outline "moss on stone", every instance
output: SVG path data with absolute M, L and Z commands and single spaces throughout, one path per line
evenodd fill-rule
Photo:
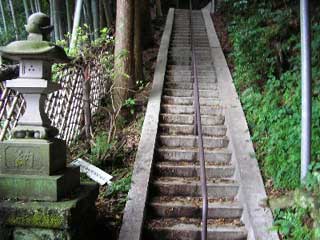
M 8 225 L 17 226 L 28 226 L 26 225 L 32 226 L 36 226 L 46 228 L 51 228 L 55 229 L 62 228 L 64 224 L 64 218 L 65 217 L 54 214 L 48 214 L 41 212 L 35 212 L 34 214 L 26 215 L 21 216 L 13 214 L 9 216 L 6 222 Z

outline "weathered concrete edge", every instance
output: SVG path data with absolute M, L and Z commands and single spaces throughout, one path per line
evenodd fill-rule
M 210 41 L 211 50 L 219 88 L 225 111 L 226 123 L 228 127 L 228 135 L 230 139 L 230 143 L 235 161 L 238 167 L 238 175 L 241 179 L 241 184 L 239 196 L 240 201 L 244 204 L 244 215 L 243 220 L 248 228 L 248 239 L 265 240 L 278 240 L 279 238 L 276 232 L 270 230 L 273 223 L 272 211 L 264 204 L 267 197 L 259 167 L 255 154 L 248 127 L 244 113 L 234 85 L 233 80 L 220 44 L 209 13 L 206 9 L 202 11 L 205 20 L 208 36 Z
M 168 53 L 174 17 L 174 9 L 170 9 L 168 13 L 167 19 L 161 42 L 156 65 L 153 82 L 153 86 L 150 94 L 144 121 L 138 149 L 136 156 L 132 178 L 131 188 L 128 194 L 128 200 L 125 207 L 122 225 L 120 231 L 119 240 L 140 240 L 142 235 L 145 212 L 145 205 L 147 201 L 149 183 L 152 167 L 157 134 L 160 110 L 160 105 L 166 69 Z

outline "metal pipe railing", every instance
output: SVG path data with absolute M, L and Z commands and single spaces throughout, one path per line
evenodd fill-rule
M 312 86 L 311 75 L 311 43 L 310 30 L 309 7 L 309 0 L 300 0 L 301 29 L 301 68 L 302 84 L 301 88 L 302 98 L 302 112 L 301 127 L 302 125 L 301 134 L 301 180 L 302 182 L 307 173 L 311 158 L 311 130 L 312 108 L 312 103 L 311 90 Z
M 192 67 L 191 71 L 193 80 L 194 100 L 195 116 L 195 133 L 198 137 L 199 156 L 200 166 L 200 178 L 201 184 L 202 200 L 203 204 L 202 209 L 202 223 L 201 240 L 207 240 L 207 225 L 208 205 L 207 186 L 206 175 L 205 162 L 204 153 L 203 140 L 202 127 L 200 110 L 199 95 L 198 75 L 197 72 L 197 61 L 195 53 L 194 42 L 193 32 L 192 11 L 192 4 L 191 0 L 190 1 L 190 30 L 191 28 L 190 35 L 191 40 L 192 62 Z

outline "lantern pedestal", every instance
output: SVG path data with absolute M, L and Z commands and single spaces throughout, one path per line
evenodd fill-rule
M 59 130 L 52 126 L 50 120 L 45 112 L 45 105 L 46 95 L 59 89 L 59 85 L 51 81 L 51 66 L 55 63 L 64 63 L 70 60 L 62 48 L 47 41 L 51 31 L 50 18 L 42 13 L 35 13 L 29 17 L 26 28 L 29 33 L 28 40 L 24 41 L 17 41 L 0 48 L 2 57 L 20 62 L 19 78 L 6 81 L 6 87 L 16 90 L 23 95 L 26 105 L 25 111 L 12 132 L 12 139 L 0 143 L 0 200 L 0 240 L 32 240 L 36 239 L 57 240 L 81 240 L 94 239 L 92 228 L 95 222 L 95 203 L 98 193 L 98 187 L 94 185 L 80 185 L 80 169 L 76 167 L 67 167 L 66 154 L 66 142 L 56 138 Z
M 55 240 L 59 239 L 63 240 L 72 239 L 82 240 L 95 239 L 94 232 L 94 226 L 96 215 L 95 203 L 98 193 L 98 187 L 95 185 L 82 185 L 77 192 L 74 192 L 71 200 L 64 200 L 57 202 L 36 202 L 4 201 L 0 201 L 0 216 L 4 216 L 2 224 L 6 225 L 6 228 L 0 228 L 0 239 L 5 240 L 9 239 L 20 240 L 31 240 L 38 239 Z

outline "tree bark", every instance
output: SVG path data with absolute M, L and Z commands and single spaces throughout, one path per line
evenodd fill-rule
M 99 38 L 99 15 L 98 4 L 97 0 L 91 0 L 91 7 L 93 22 L 93 26 L 94 38 L 95 40 Z
M 91 139 L 92 127 L 91 107 L 90 102 L 90 93 L 91 89 L 90 78 L 90 70 L 88 64 L 86 64 L 84 68 L 83 79 L 83 109 L 85 124 L 85 131 L 86 139 L 89 140 Z
M 5 19 L 4 9 L 2 1 L 0 1 L 0 7 L 2 18 L 3 25 L 5 33 L 7 34 L 8 30 L 7 29 L 6 17 Z
M 141 33 L 141 26 L 142 22 L 141 15 L 140 0 L 133 0 L 135 1 L 134 12 L 134 61 L 134 65 L 135 81 L 143 81 L 144 78 L 143 73 L 143 68 L 142 61 L 143 63 L 142 54 Z
M 30 0 L 30 4 L 31 12 L 34 13 L 36 12 L 33 0 Z
M 67 23 L 67 28 L 69 33 L 73 32 L 72 31 L 72 27 L 71 16 L 70 10 L 71 12 L 70 8 L 70 4 L 69 0 L 65 0 L 66 7 Z
M 57 23 L 59 27 L 58 26 L 59 32 L 59 38 L 60 40 L 64 39 L 65 29 L 64 25 L 62 24 L 63 20 L 62 17 L 63 19 L 63 9 L 62 7 L 65 0 L 56 0 L 57 5 L 56 6 Z
M 55 41 L 59 40 L 60 38 L 60 33 L 58 20 L 57 5 L 57 0 L 52 0 L 52 5 L 53 15 L 53 19 L 54 33 Z
M 153 36 L 151 23 L 150 8 L 150 4 L 149 0 L 141 0 L 142 2 L 140 5 L 142 18 L 143 20 L 141 28 L 143 38 L 142 39 L 142 44 L 145 50 L 146 49 L 153 45 Z
M 114 84 L 113 95 L 114 107 L 117 109 L 121 108 L 124 102 L 129 96 L 129 89 L 132 89 L 134 84 L 132 73 L 133 67 L 133 28 L 134 0 L 117 0 L 116 30 L 115 47 L 115 71 L 116 75 Z
M 9 1 L 9 5 L 11 14 L 14 27 L 16 38 L 17 41 L 19 38 L 18 32 L 18 28 L 17 26 L 15 14 L 13 6 L 13 4 L 12 0 L 7 0 Z
M 77 32 L 80 22 L 81 15 L 81 11 L 83 3 L 83 0 L 77 0 L 75 9 L 74 18 L 72 33 L 72 36 L 70 44 L 70 50 L 73 50 L 76 44 L 77 38 Z
M 93 32 L 94 27 L 93 26 L 92 14 L 91 9 L 91 4 L 89 0 L 84 0 L 84 13 L 86 21 L 85 21 L 89 27 L 89 31 L 92 32 Z M 93 38 L 90 34 L 90 39 L 93 40 Z
M 39 0 L 35 0 L 35 5 L 38 12 L 41 12 L 41 5 Z
M 162 11 L 162 7 L 161 0 L 156 0 L 156 13 L 157 17 L 162 17 L 163 15 Z
M 106 18 L 104 12 L 103 4 L 102 0 L 99 0 L 99 28 L 102 29 L 107 26 L 106 23 Z
M 53 4 L 53 0 L 49 0 L 50 14 L 50 24 L 54 26 L 54 17 Z M 54 31 L 50 33 L 52 34 L 50 35 L 52 40 L 54 40 L 55 35 Z

